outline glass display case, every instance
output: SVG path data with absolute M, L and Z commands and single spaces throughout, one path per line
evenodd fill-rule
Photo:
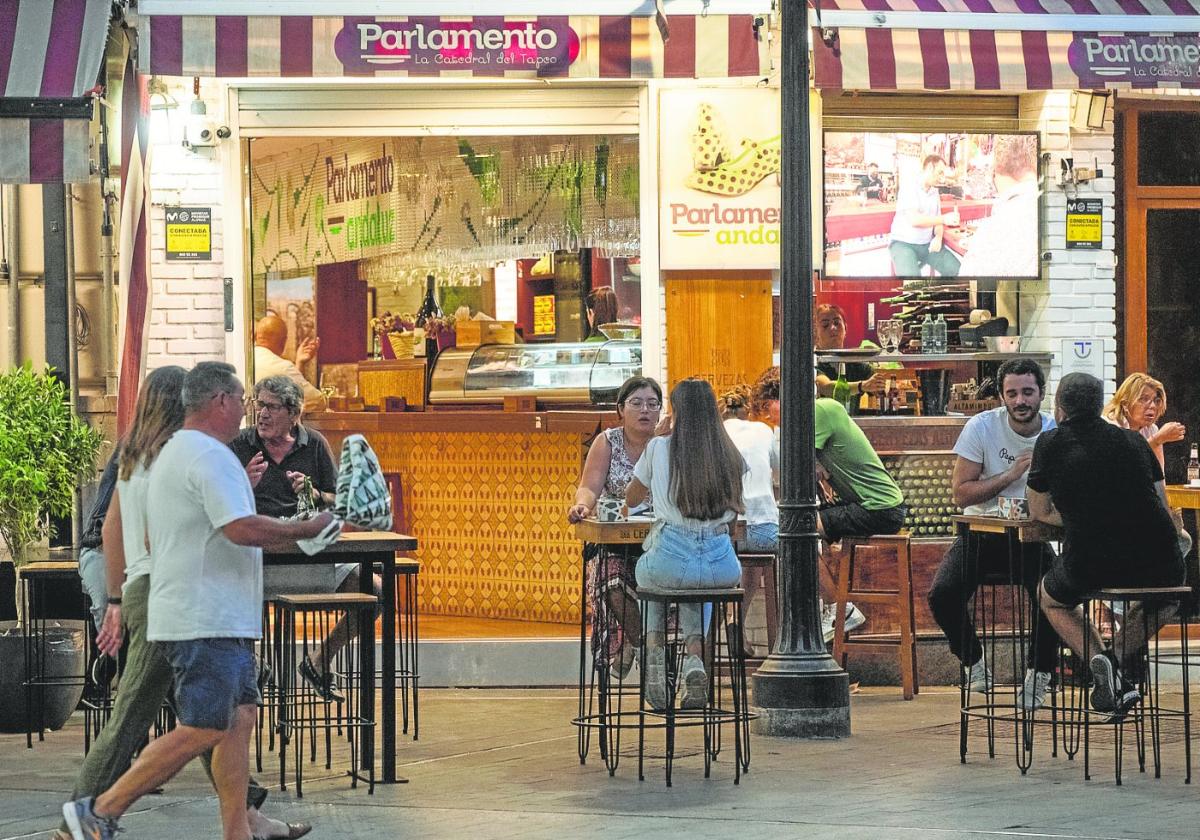
M 430 402 L 434 404 L 455 403 L 502 403 L 505 396 L 532 396 L 542 402 L 565 404 L 614 404 L 619 387 L 627 378 L 642 374 L 641 345 L 639 341 L 613 340 L 601 342 L 531 344 L 499 344 L 442 351 L 436 360 L 430 387 Z

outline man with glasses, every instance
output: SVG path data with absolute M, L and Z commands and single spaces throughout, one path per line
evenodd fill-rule
M 254 387 L 254 396 L 248 403 L 254 414 L 255 424 L 243 430 L 229 445 L 250 476 L 258 514 L 285 519 L 295 516 L 311 481 L 311 493 L 306 508 L 319 509 L 332 506 L 336 489 L 337 471 L 330 445 L 320 433 L 300 423 L 304 394 L 290 376 L 280 375 L 260 380 Z M 314 564 L 305 566 L 268 566 L 264 571 L 264 594 L 268 598 L 284 594 L 328 592 L 359 592 L 359 581 L 356 564 Z M 352 638 L 350 624 L 344 616 L 322 643 L 313 647 L 299 666 L 299 674 L 324 699 L 340 703 L 344 699 L 336 690 L 327 664 Z

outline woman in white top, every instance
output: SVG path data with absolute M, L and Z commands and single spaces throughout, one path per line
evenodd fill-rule
M 677 384 L 670 396 L 672 413 L 664 424 L 671 433 L 651 439 L 637 465 L 625 496 L 628 506 L 637 507 L 652 490 L 656 521 L 636 567 L 637 586 L 668 589 L 724 588 L 738 585 L 741 569 L 729 535 L 729 525 L 743 509 L 743 476 L 746 464 L 721 424 L 714 392 L 706 380 L 688 379 Z M 707 701 L 708 679 L 702 657 L 704 624 L 700 604 L 680 604 L 678 622 L 687 647 L 681 671 L 683 688 L 680 708 L 702 708 Z M 648 603 L 645 632 L 647 652 L 644 674 L 645 697 L 652 708 L 661 709 L 668 705 L 662 604 Z
M 754 394 L 749 385 L 742 383 L 720 396 L 724 428 L 746 462 L 749 471 L 743 477 L 746 535 L 738 544 L 739 551 L 758 553 L 775 553 L 778 549 L 779 514 L 775 491 L 778 480 L 779 458 L 774 431 L 767 423 L 749 419 Z M 752 603 L 759 589 L 760 576 L 756 573 L 743 576 L 744 599 L 747 606 Z M 755 652 L 743 636 L 740 640 L 746 655 L 752 656 Z

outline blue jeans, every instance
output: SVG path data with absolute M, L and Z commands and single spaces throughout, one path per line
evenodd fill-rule
M 84 591 L 90 600 L 90 608 L 96 628 L 100 629 L 107 607 L 106 561 L 102 551 L 96 548 L 82 548 L 79 557 L 79 571 Z
M 734 587 L 740 582 L 741 569 L 728 534 L 707 534 L 679 526 L 663 525 L 655 545 L 638 559 L 635 573 L 638 586 L 666 589 L 697 589 Z M 703 605 L 703 619 L 700 604 L 681 604 L 678 611 L 680 632 L 687 638 L 702 635 L 711 615 L 711 605 Z M 647 602 L 645 632 L 661 632 L 664 624 L 663 603 Z
M 751 553 L 772 553 L 778 551 L 778 523 L 774 522 L 747 523 L 744 539 L 739 541 L 738 547 L 740 551 Z

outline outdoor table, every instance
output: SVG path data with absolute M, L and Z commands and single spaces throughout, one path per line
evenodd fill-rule
M 1032 663 L 1024 663 L 1027 640 L 1025 627 L 1026 595 L 1020 573 L 1022 545 L 1062 540 L 1063 531 L 1058 527 L 1030 519 L 1013 519 L 996 516 L 958 515 L 952 517 L 958 536 L 964 539 L 967 561 L 963 565 L 964 576 L 972 566 L 970 559 L 972 536 L 1002 535 L 1006 538 L 1009 565 L 1007 582 L 1010 586 L 1012 614 L 1016 619 L 1018 637 L 1014 642 L 1014 658 L 1020 666 Z M 995 758 L 994 743 L 996 709 L 994 681 L 983 712 L 971 706 L 971 691 L 965 677 L 960 690 L 960 761 L 966 762 L 968 719 L 973 716 L 987 719 L 989 756 Z M 1034 711 L 1027 711 L 1017 703 L 1017 687 L 1023 682 L 1025 667 L 1018 667 L 1017 682 L 1014 686 L 1012 707 L 1017 765 L 1024 775 L 1032 761 Z M 989 661 L 987 655 L 987 624 L 981 630 L 985 659 L 996 665 L 994 655 Z M 1035 603 L 1030 617 L 1032 624 L 1031 632 L 1036 632 L 1037 620 Z M 978 580 L 978 563 L 975 572 Z
M 382 612 L 382 770 L 382 783 L 396 783 L 396 661 L 395 638 L 396 614 L 395 598 L 396 552 L 417 550 L 417 538 L 386 531 L 357 531 L 342 533 L 336 542 L 314 555 L 300 553 L 263 553 L 263 565 L 333 564 L 356 561 L 359 565 L 361 592 L 373 595 L 373 570 L 377 564 L 382 570 L 381 608 Z M 359 639 L 363 649 L 360 680 L 360 708 L 373 710 L 375 706 L 374 690 L 375 654 L 374 618 L 361 621 Z M 369 768 L 374 759 L 374 737 L 368 728 L 360 732 L 362 768 Z
M 1166 485 L 1166 493 L 1169 507 L 1191 511 L 1198 534 L 1200 534 L 1200 487 L 1194 487 L 1187 485 Z M 1188 563 L 1187 574 L 1187 582 L 1195 592 L 1200 585 L 1200 578 L 1194 563 Z

